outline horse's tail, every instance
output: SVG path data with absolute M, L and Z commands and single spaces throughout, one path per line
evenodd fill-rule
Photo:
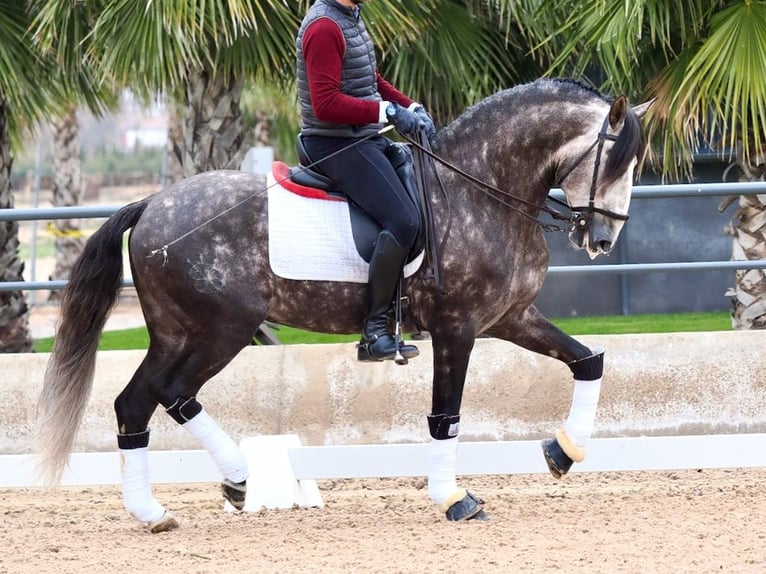
M 58 484 L 66 466 L 91 390 L 95 367 L 96 352 L 103 327 L 120 291 L 123 273 L 122 239 L 123 233 L 136 224 L 146 207 L 145 200 L 127 205 L 107 220 L 87 242 L 72 271 L 69 283 L 62 293 L 60 319 L 52 352 L 45 372 L 43 386 L 38 402 L 38 425 L 37 436 L 41 475 L 46 484 Z

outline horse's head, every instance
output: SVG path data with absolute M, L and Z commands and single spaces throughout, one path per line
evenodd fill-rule
M 573 228 L 569 235 L 570 240 L 576 248 L 586 250 L 591 260 L 600 254 L 608 254 L 615 244 L 628 215 L 634 171 L 643 143 L 640 120 L 650 105 L 651 101 L 630 109 L 626 97 L 620 96 L 611 105 L 605 116 L 602 111 L 592 117 L 593 130 L 573 140 L 561 149 L 564 158 L 560 163 L 557 182 L 563 188 L 572 211 L 577 214 Z

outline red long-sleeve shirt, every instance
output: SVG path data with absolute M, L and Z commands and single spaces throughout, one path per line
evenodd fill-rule
M 304 33 L 302 49 L 305 60 L 312 106 L 317 119 L 338 124 L 361 125 L 379 122 L 380 105 L 378 101 L 361 99 L 342 93 L 340 89 L 343 57 L 345 50 L 345 41 L 341 30 L 337 23 L 328 18 L 319 18 L 308 26 Z M 382 77 L 378 69 L 376 71 L 378 91 L 383 100 L 396 102 L 406 108 L 414 101 L 403 94 Z

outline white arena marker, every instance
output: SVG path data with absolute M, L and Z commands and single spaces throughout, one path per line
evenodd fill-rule
M 259 436 L 242 439 L 240 445 L 248 464 L 250 475 L 247 481 L 247 493 L 243 512 L 256 512 L 263 509 L 290 508 L 294 506 L 309 507 L 324 507 L 323 501 L 315 480 L 311 479 L 296 479 L 288 454 L 288 449 L 301 448 L 301 443 L 297 434 L 285 435 Z M 226 501 L 224 509 L 232 511 L 233 507 Z

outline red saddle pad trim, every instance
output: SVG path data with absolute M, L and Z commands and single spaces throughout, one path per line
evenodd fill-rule
M 316 199 L 334 201 L 344 201 L 344 199 L 329 194 L 325 191 L 317 188 L 301 185 L 294 182 L 290 179 L 290 173 L 288 165 L 280 161 L 275 161 L 272 165 L 272 173 L 277 183 L 281 185 L 284 189 L 301 196 Z

